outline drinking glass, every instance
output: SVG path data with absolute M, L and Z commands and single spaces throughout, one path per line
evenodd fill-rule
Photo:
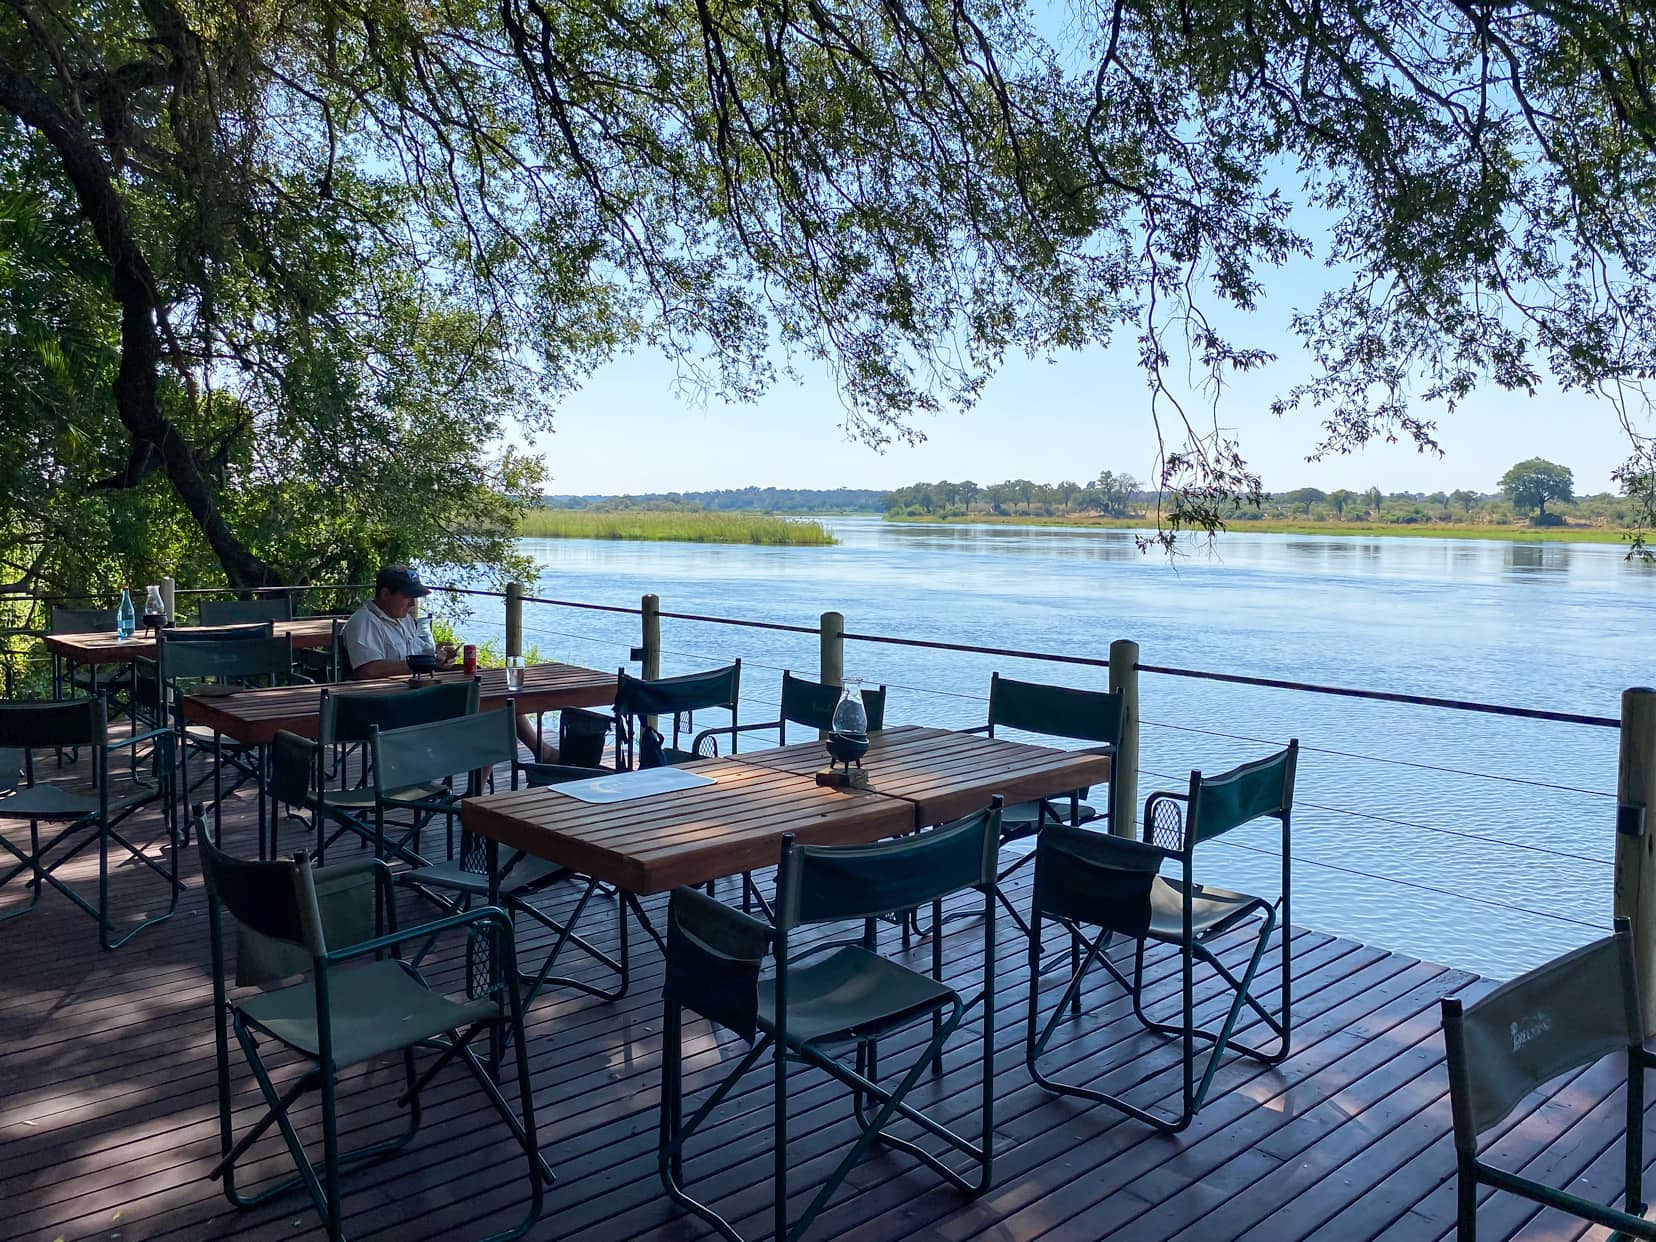
M 507 656 L 505 665 L 506 690 L 514 694 L 522 689 L 525 660 L 523 656 Z

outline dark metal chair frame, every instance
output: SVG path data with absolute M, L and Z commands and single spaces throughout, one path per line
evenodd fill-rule
M 1457 1164 L 1457 1242 L 1477 1242 L 1478 1187 L 1491 1186 L 1616 1231 L 1616 1236 L 1656 1240 L 1656 1221 L 1644 1218 L 1643 1190 L 1644 1070 L 1656 1066 L 1656 1055 L 1645 1049 L 1630 922 L 1617 917 L 1613 935 L 1577 949 L 1507 983 L 1468 1005 L 1458 997 L 1441 1000 Z M 1617 1051 L 1626 1053 L 1624 1211 L 1491 1165 L 1478 1155 L 1478 1135 L 1501 1121 L 1528 1091 L 1572 1069 L 1581 1068 Z M 1560 1035 L 1562 1028 L 1579 1037 L 1585 1024 L 1595 1027 L 1594 1038 L 1573 1045 Z M 1552 1022 L 1549 1007 L 1570 1009 L 1563 1021 Z M 1491 1102 L 1487 1094 L 1498 1089 L 1502 1098 Z M 1495 1031 L 1482 1030 L 1494 1014 Z
M 1298 752 L 1297 738 L 1284 751 L 1210 778 L 1192 770 L 1187 794 L 1155 792 L 1147 799 L 1144 822 L 1153 842 L 1142 842 L 1066 825 L 1049 825 L 1038 837 L 1029 942 L 1030 995 L 1025 1061 L 1033 1079 L 1048 1090 L 1107 1104 L 1167 1134 L 1185 1130 L 1204 1103 L 1222 1056 L 1228 1048 L 1265 1064 L 1278 1064 L 1289 1054 L 1292 1020 L 1290 929 L 1291 865 L 1291 811 Z M 1049 1078 L 1038 1066 L 1065 1012 L 1080 1013 L 1080 988 L 1089 969 L 1097 963 L 1131 995 L 1135 1016 L 1146 1029 L 1182 1042 L 1182 1107 L 1175 1117 L 1159 1116 L 1118 1096 Z M 1275 902 L 1195 884 L 1195 846 L 1261 817 L 1280 820 L 1282 892 Z M 1180 1021 L 1171 1024 L 1150 1018 L 1143 1005 L 1145 951 L 1151 938 L 1179 946 L 1181 973 Z M 1043 920 L 1051 918 L 1069 932 L 1071 977 L 1045 1026 L 1038 1026 Z M 1232 988 L 1233 1001 L 1217 1031 L 1195 1025 L 1195 964 L 1200 959 Z M 1250 957 L 1239 978 L 1204 943 L 1257 917 L 1262 921 Z M 1250 992 L 1274 930 L 1280 934 L 1280 1010 L 1272 1014 Z M 1183 922 L 1176 930 L 1153 931 L 1153 894 L 1159 884 L 1178 894 Z M 1245 1007 L 1253 1012 L 1278 1042 L 1273 1052 L 1231 1038 Z M 1136 941 L 1133 975 L 1130 980 L 1105 952 L 1117 933 Z M 1221 901 L 1231 908 L 1196 928 L 1194 903 L 1198 900 Z M 1197 1041 L 1212 1045 L 1199 1083 L 1195 1075 Z M 1159 875 L 1164 860 L 1177 859 L 1181 877 L 1164 882 Z M 1082 927 L 1099 928 L 1090 939 Z
M 525 1216 L 515 1227 L 493 1234 L 490 1242 L 522 1236 L 539 1217 L 553 1174 L 540 1153 L 529 1067 L 522 1034 L 523 1007 L 516 980 L 508 975 L 491 984 L 496 1015 L 468 1006 L 465 1027 L 419 1036 L 386 1051 L 402 1055 L 404 1088 L 398 1104 L 408 1106 L 410 1120 L 403 1134 L 350 1151 L 341 1151 L 337 1123 L 337 1075 L 332 997 L 351 986 L 352 964 L 391 963 L 419 985 L 430 988 L 417 968 L 397 955 L 404 944 L 455 932 L 487 938 L 496 960 L 512 961 L 514 946 L 510 919 L 500 910 L 485 907 L 398 929 L 392 875 L 384 861 L 368 858 L 320 869 L 302 851 L 291 861 L 238 860 L 216 850 L 198 824 L 198 839 L 208 900 L 219 1110 L 220 1157 L 208 1176 L 222 1180 L 225 1196 L 238 1208 L 252 1207 L 301 1187 L 319 1213 L 329 1240 L 344 1239 L 341 1180 L 344 1169 L 386 1157 L 409 1144 L 421 1123 L 420 1093 L 444 1067 L 456 1059 L 467 1069 L 511 1131 L 526 1158 L 532 1196 Z M 317 1048 L 313 1053 L 287 1040 L 230 997 L 226 979 L 221 906 L 238 924 L 238 983 L 265 984 L 303 973 L 311 978 L 289 987 L 311 991 Z M 248 1196 L 236 1188 L 237 1163 L 274 1124 L 298 1170 L 294 1176 Z M 521 1120 L 514 1112 L 470 1045 L 478 1034 L 504 1025 L 514 1033 Z M 229 1044 L 232 1030 L 266 1103 L 266 1115 L 237 1139 L 233 1128 Z M 320 1163 L 311 1161 L 289 1115 L 291 1107 L 313 1090 L 320 1095 L 324 1153 Z M 279 1091 L 258 1049 L 262 1039 L 280 1043 L 312 1062 L 310 1070 Z M 417 1074 L 413 1051 L 419 1046 L 439 1053 L 425 1073 Z M 343 932 L 346 945 L 329 943 Z
M 774 1238 L 793 1242 L 807 1230 L 859 1161 L 877 1144 L 912 1155 L 969 1196 L 985 1192 L 992 1176 L 994 1076 L 995 918 L 994 878 L 1000 798 L 988 810 L 946 826 L 868 846 L 798 846 L 790 833 L 782 842 L 774 927 L 685 887 L 671 894 L 664 998 L 662 1111 L 658 1160 L 667 1194 L 733 1242 L 742 1238 L 713 1208 L 685 1190 L 685 1145 L 746 1073 L 769 1052 L 775 1069 Z M 944 983 L 941 938 L 934 938 L 931 976 L 878 957 L 874 921 L 883 912 L 931 904 L 938 919 L 943 898 L 971 887 L 983 893 L 984 958 L 982 992 L 969 999 Z M 849 1089 L 860 1134 L 790 1228 L 787 1069 L 801 1063 L 822 1069 Z M 928 1067 L 941 1073 L 943 1047 L 969 1014 L 980 1010 L 983 1023 L 981 1137 L 976 1144 L 904 1101 Z M 686 1009 L 742 1037 L 751 1047 L 688 1118 L 683 1101 L 683 1028 Z M 865 982 L 868 999 L 807 1035 L 795 1034 L 789 1000 L 795 985 L 810 995 L 812 969 Z M 878 1040 L 929 1016 L 933 1035 L 893 1089 L 879 1085 Z M 897 1117 L 915 1124 L 976 1167 L 975 1177 L 959 1172 L 937 1155 L 885 1129 Z M 861 920 L 862 937 L 815 943 L 796 954 L 789 949 L 790 934 L 799 927 Z M 852 1065 L 829 1050 L 848 1044 L 856 1050 Z M 775 969 L 768 986 L 759 980 L 767 956 Z M 821 1007 L 835 1004 L 819 991 Z
M 0 848 L 18 860 L 0 875 L 0 888 L 25 873 L 33 893 L 26 905 L 0 915 L 0 922 L 33 911 L 48 884 L 98 922 L 102 948 L 115 950 L 143 929 L 167 919 L 175 912 L 180 889 L 176 825 L 172 816 L 173 736 L 170 729 L 157 729 L 109 741 L 106 701 L 100 696 L 56 702 L 0 703 L 0 750 L 22 752 L 22 783 L 7 777 L 8 792 L 0 798 L 0 821 L 28 822 L 30 842 L 26 853 L 0 832 Z M 148 917 L 118 936 L 109 916 L 110 843 L 115 844 L 168 883 L 168 903 L 165 911 Z M 78 791 L 36 781 L 34 751 L 85 747 L 90 754 L 93 791 Z M 111 758 L 117 750 L 147 744 L 154 748 L 156 781 L 150 785 L 133 777 L 134 793 L 111 804 Z M 166 866 L 145 855 L 118 827 L 143 807 L 158 803 L 168 843 Z M 95 905 L 53 873 L 86 850 L 96 847 L 100 862 Z M 42 844 L 40 830 L 42 822 L 64 825 Z M 67 846 L 55 860 L 47 861 L 49 854 Z

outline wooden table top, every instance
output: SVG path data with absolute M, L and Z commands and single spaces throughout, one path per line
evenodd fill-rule
M 551 787 L 504 792 L 464 800 L 461 817 L 466 829 L 640 895 L 662 892 L 777 864 L 782 836 L 791 832 L 803 844 L 865 843 L 909 832 L 913 825 L 912 809 L 900 800 L 862 792 L 847 793 L 817 786 L 812 778 L 726 759 L 697 761 L 688 768 L 715 783 L 611 804 L 589 804 Z
M 184 715 L 189 721 L 212 728 L 229 738 L 248 744 L 266 744 L 282 729 L 314 739 L 318 732 L 321 691 L 326 688 L 332 695 L 379 694 L 411 688 L 408 677 L 397 677 L 316 685 L 299 685 L 248 689 L 229 695 L 209 697 L 185 696 Z M 616 675 L 557 662 L 527 666 L 520 691 L 507 695 L 504 668 L 480 669 L 480 710 L 496 710 L 510 698 L 521 715 L 578 707 L 600 707 L 614 702 Z M 459 681 L 465 675 L 457 669 L 436 674 L 437 681 Z
M 1110 780 L 1112 758 L 929 727 L 898 726 L 871 734 L 870 748 L 861 763 L 869 778 L 868 790 L 912 803 L 917 828 L 947 822 L 982 809 L 997 792 L 1010 805 L 1033 799 L 1053 797 Z M 822 740 L 731 756 L 736 761 L 811 777 L 829 763 Z
M 83 665 L 126 663 L 138 658 L 155 659 L 156 641 L 140 629 L 131 639 L 121 641 L 108 631 L 54 634 L 43 639 L 48 651 Z M 320 617 L 274 622 L 275 637 L 290 637 L 295 649 L 320 649 L 331 645 L 333 618 Z

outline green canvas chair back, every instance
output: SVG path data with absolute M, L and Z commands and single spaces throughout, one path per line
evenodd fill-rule
M 709 671 L 651 680 L 634 677 L 623 669 L 618 671 L 614 709 L 618 716 L 670 715 L 708 708 L 733 708 L 738 700 L 741 660 L 729 666 Z
M 892 911 L 908 910 L 967 888 L 993 887 L 1000 828 L 1000 803 L 998 797 L 991 808 L 935 829 L 870 845 L 802 846 L 785 836 L 777 880 L 776 927 L 784 932 L 802 924 L 867 919 Z
M 283 592 L 278 595 L 248 600 L 237 599 L 201 602 L 198 611 L 198 619 L 201 626 L 227 626 L 254 622 L 291 620 L 293 616 L 292 593 Z
M 218 850 L 203 831 L 197 834 L 210 915 L 215 920 L 215 936 L 221 944 L 222 930 L 218 925 L 220 907 L 229 913 L 237 928 L 236 984 L 262 988 L 311 971 L 315 960 L 328 952 L 330 944 L 339 947 L 365 942 L 376 934 L 375 878 L 372 870 L 358 862 L 331 868 L 314 868 L 303 852 L 291 860 L 256 861 L 237 858 Z M 215 970 L 222 970 L 222 961 L 215 961 Z
M 376 794 L 382 798 L 391 792 L 459 774 L 490 770 L 499 764 L 510 764 L 516 756 L 515 712 L 510 699 L 504 710 L 442 719 L 391 730 L 375 727 L 370 731 Z
M 672 723 L 667 762 L 676 762 L 690 756 L 679 750 L 683 720 L 689 714 L 701 709 L 723 709 L 731 712 L 733 727 L 737 722 L 741 663 L 739 659 L 729 666 L 709 671 L 651 680 L 634 677 L 621 668 L 617 673 L 617 692 L 612 707 L 616 727 L 618 765 L 625 770 L 636 765 L 641 748 L 639 736 L 631 723 L 647 717 L 670 717 Z
M 720 1024 L 751 1043 L 756 1037 L 758 1021 L 758 981 L 773 940 L 767 927 L 694 889 L 674 889 L 669 901 L 664 998 L 668 1004 L 680 1004 L 708 1020 Z
M 1041 917 L 1095 925 L 1129 937 L 1142 938 L 1150 928 L 1152 912 L 1151 894 L 1159 869 L 1169 852 L 1154 845 L 1062 824 L 1044 826 L 1037 843 L 1033 902 L 1035 913 Z
M 324 747 L 335 744 L 366 742 L 375 727 L 386 731 L 453 717 L 473 715 L 477 710 L 479 691 L 477 680 L 438 682 L 422 688 L 381 693 L 353 693 L 337 694 L 322 690 L 319 724 L 319 740 Z
M 102 698 L 89 698 L 58 702 L 0 702 L 0 747 L 27 752 L 40 748 L 83 746 L 103 746 L 107 741 L 106 704 Z
M 1478 1135 L 1502 1121 L 1526 1095 L 1565 1072 L 1589 1065 L 1613 1053 L 1623 1053 L 1642 1041 L 1630 934 L 1621 931 L 1575 950 L 1517 978 L 1464 1007 L 1457 1001 L 1442 1002 L 1457 1147 L 1468 1155 L 1476 1152 Z
M 1119 742 L 1124 700 L 1121 692 L 1103 692 L 1019 681 L 1004 677 L 997 672 L 992 674 L 988 715 L 989 735 L 1000 727 L 1115 746 Z
M 53 606 L 50 613 L 50 634 L 106 632 L 113 633 L 116 625 L 116 610 L 112 608 L 100 609 L 76 608 Z
M 315 773 L 319 748 L 316 742 L 286 730 L 277 731 L 271 745 L 268 790 L 276 803 L 291 806 L 307 805 L 311 792 L 312 778 Z
M 247 641 L 272 638 L 274 634 L 274 623 L 268 620 L 243 624 L 217 626 L 174 626 L 157 631 L 161 645 L 172 645 L 201 642 Z
M 292 668 L 292 645 L 289 636 L 277 637 L 258 637 L 185 642 L 178 644 L 163 644 L 159 664 L 161 675 L 170 682 L 215 678 L 221 680 L 286 679 Z
M 1243 764 L 1221 775 L 1204 778 L 1198 770 L 1191 773 L 1185 836 L 1188 849 L 1200 841 L 1212 839 L 1258 818 L 1273 818 L 1286 823 L 1291 811 L 1297 762 L 1298 741 L 1292 738 L 1287 748 L 1273 756 Z
M 842 694 L 840 687 L 799 677 L 788 671 L 783 672 L 780 719 L 785 724 L 796 724 L 806 728 L 824 731 L 831 729 L 832 716 Z M 876 688 L 862 687 L 861 694 L 871 732 L 883 729 L 887 693 L 885 685 Z

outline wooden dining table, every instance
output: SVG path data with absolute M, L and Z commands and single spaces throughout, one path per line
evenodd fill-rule
M 407 676 L 313 685 L 309 684 L 244 689 L 227 694 L 187 694 L 182 702 L 185 719 L 246 745 L 267 745 L 280 730 L 315 739 L 319 727 L 321 691 L 340 696 L 392 693 L 413 688 L 415 683 Z M 535 714 L 570 708 L 606 706 L 614 701 L 616 674 L 555 662 L 526 666 L 520 690 L 507 691 L 504 668 L 479 669 L 480 710 L 499 710 L 511 699 L 518 714 Z M 457 668 L 419 679 L 418 686 L 463 680 L 465 674 Z
M 155 659 L 156 641 L 152 634 L 141 630 L 123 641 L 110 631 L 100 631 L 53 634 L 46 635 L 43 640 L 48 652 L 78 665 L 93 666 L 131 662 L 139 658 Z M 326 616 L 274 622 L 273 636 L 290 638 L 295 649 L 321 649 L 331 645 L 334 619 Z
M 860 763 L 869 791 L 904 801 L 913 808 L 913 828 L 947 822 L 983 808 L 996 793 L 1009 804 L 1055 797 L 1111 780 L 1111 756 L 1089 752 L 1065 750 L 931 727 L 897 726 L 870 734 L 870 748 Z M 824 743 L 819 740 L 731 756 L 733 760 L 813 778 L 828 762 Z

